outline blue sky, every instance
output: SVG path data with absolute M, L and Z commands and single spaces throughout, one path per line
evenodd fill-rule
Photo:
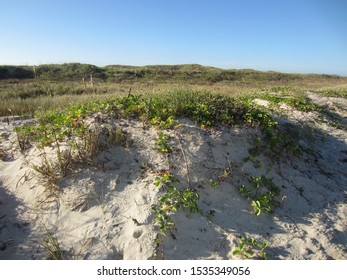
M 34 64 L 76 62 L 89 63 L 101 66 L 112 64 L 145 65 L 152 64 L 173 64 L 196 63 L 224 68 L 251 68 L 261 70 L 272 70 L 286 72 L 311 73 L 333 73 L 347 76 L 347 0 L 341 0 L 257 0 L 142 0 L 99 0 L 89 1 L 59 0 L 55 1 L 43 0 L 0 0 L 0 64 Z

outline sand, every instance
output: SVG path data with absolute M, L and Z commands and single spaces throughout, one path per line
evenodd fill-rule
M 278 154 L 275 159 L 260 155 L 261 165 L 257 166 L 251 161 L 244 161 L 260 131 L 257 127 L 234 128 L 203 128 L 188 119 L 180 119 L 180 126 L 166 132 L 174 149 L 169 157 L 159 153 L 155 144 L 158 138 L 158 130 L 152 127 L 144 127 L 141 121 L 102 119 L 104 125 L 116 126 L 124 131 L 127 145 L 112 145 L 99 152 L 96 158 L 98 165 L 78 164 L 57 182 L 58 190 L 49 190 L 33 166 L 42 163 L 42 151 L 33 145 L 25 153 L 20 153 L 14 127 L 34 123 L 33 119 L 11 118 L 9 125 L 4 117 L 0 125 L 1 140 L 0 183 L 0 259 L 43 259 L 50 258 L 44 243 L 50 236 L 56 238 L 65 259 L 114 259 L 118 260 L 151 259 L 155 256 L 159 259 L 239 259 L 232 254 L 242 236 L 250 236 L 261 242 L 266 241 L 270 244 L 266 249 L 269 259 L 347 259 L 347 129 L 333 127 L 328 119 L 322 119 L 318 113 L 296 111 L 281 103 L 281 113 L 276 117 L 281 126 L 294 125 L 301 127 L 300 143 L 312 151 L 299 158 Z M 189 188 L 199 194 L 200 213 L 179 210 L 171 216 L 176 226 L 159 245 L 154 241 L 158 236 L 158 228 L 151 208 L 164 192 L 153 183 L 159 171 L 168 169 L 180 180 L 176 187 L 180 189 Z M 254 214 L 249 202 L 239 194 L 238 187 L 242 184 L 247 184 L 249 176 L 258 177 L 262 175 L 271 178 L 281 191 L 281 205 L 271 213 Z M 346 124 L 347 110 L 347 99 L 322 97 L 313 93 L 306 93 L 319 106 L 326 106 L 340 122 Z M 100 127 L 100 116 L 95 115 L 88 120 L 94 129 Z M 254 102 L 262 106 L 270 106 L 268 102 L 259 99 Z M 54 152 L 54 146 L 46 148 L 47 155 Z M 218 188 L 211 187 L 210 180 L 218 182 Z

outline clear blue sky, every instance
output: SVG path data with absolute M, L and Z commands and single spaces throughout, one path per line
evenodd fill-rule
M 261 70 L 273 70 L 285 72 L 318 73 L 333 73 L 347 76 L 347 0 L 183 0 L 96 0 L 92 1 L 56 0 L 0 0 L 0 64 L 36 64 L 74 62 L 89 63 L 101 66 L 111 64 L 124 64 L 135 65 L 196 63 L 224 68 L 251 68 Z

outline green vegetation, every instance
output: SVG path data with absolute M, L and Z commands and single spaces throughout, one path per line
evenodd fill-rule
M 19 142 L 24 144 L 19 145 L 24 147 L 26 142 L 31 141 L 37 143 L 39 147 L 44 147 L 54 142 L 61 141 L 68 138 L 72 138 L 72 136 L 84 136 L 87 128 L 84 123 L 83 118 L 97 111 L 105 109 L 106 104 L 102 104 L 98 102 L 89 103 L 80 105 L 72 106 L 64 110 L 58 110 L 40 111 L 35 115 L 38 121 L 38 125 L 27 126 L 19 127 L 15 129 L 18 135 Z
M 200 211 L 199 207 L 197 204 L 197 202 L 200 198 L 198 194 L 189 189 L 180 190 L 172 185 L 180 182 L 169 172 L 164 172 L 161 176 L 156 178 L 155 183 L 157 187 L 161 187 L 165 194 L 160 197 L 158 204 L 152 206 L 152 210 L 155 216 L 156 221 L 159 225 L 159 232 L 165 236 L 167 231 L 173 230 L 174 224 L 171 218 L 171 215 L 180 209 L 186 209 L 190 211 L 196 213 Z M 161 240 L 159 236 L 157 240 L 158 244 Z
M 251 160 L 255 163 L 261 164 L 256 159 L 256 157 L 262 154 L 267 155 L 271 159 L 275 160 L 279 160 L 282 156 L 287 155 L 285 156 L 292 155 L 296 157 L 301 157 L 303 148 L 299 146 L 296 138 L 296 134 L 290 134 L 290 130 L 282 128 L 281 129 L 277 127 L 270 128 L 263 128 L 261 137 L 256 137 L 254 141 L 254 146 L 249 150 L 250 156 L 246 157 L 245 161 Z
M 116 96 L 122 97 L 132 93 L 149 95 L 147 93 L 160 94 L 185 89 L 192 92 L 201 91 L 231 96 L 260 96 L 262 92 L 270 93 L 275 92 L 279 97 L 266 95 L 275 102 L 280 101 L 308 110 L 311 106 L 307 100 L 297 99 L 297 95 L 306 90 L 318 91 L 327 96 L 346 96 L 346 90 L 347 78 L 333 75 L 310 75 L 288 74 L 273 72 L 263 72 L 252 70 L 226 70 L 198 65 L 163 65 L 139 67 L 116 65 L 101 67 L 85 64 L 69 63 L 67 64 L 57 64 L 33 66 L 0 66 L 0 94 L 2 101 L 0 105 L 0 115 L 9 115 L 9 108 L 14 115 L 34 115 L 37 110 L 57 108 L 64 108 L 68 106 L 89 102 L 93 100 L 106 100 Z M 199 107 L 195 108 L 195 115 L 201 114 L 201 120 L 197 119 L 197 121 L 208 125 L 209 113 L 215 114 L 213 108 L 202 102 Z M 167 121 L 170 115 L 168 110 L 167 117 L 159 120 L 152 118 L 154 125 Z M 151 110 L 160 109 L 154 101 L 150 103 Z M 214 104 L 216 110 L 220 109 L 219 104 Z
M 219 188 L 219 186 L 218 182 L 212 179 L 210 179 L 209 182 L 210 186 L 215 189 Z
M 306 112 L 309 111 L 319 111 L 320 109 L 311 101 L 304 95 L 296 92 L 295 88 L 293 90 L 289 87 L 288 89 L 287 87 L 285 92 L 291 93 L 294 92 L 296 96 L 291 96 L 279 90 L 280 94 L 277 93 L 276 95 L 272 94 L 263 94 L 259 95 L 259 97 L 272 103 L 276 105 L 280 103 L 283 103 L 294 108 L 294 109 Z M 277 89 L 278 91 L 278 88 L 274 88 Z
M 264 72 L 247 69 L 239 70 L 233 69 L 225 70 L 212 67 L 207 67 L 196 64 L 170 65 L 129 66 L 123 65 L 111 65 L 103 67 L 98 67 L 94 65 L 75 63 L 66 63 L 64 64 L 48 64 L 36 66 L 0 66 L 0 79 L 42 79 L 59 80 L 63 79 L 68 80 L 85 78 L 89 79 L 90 75 L 98 79 L 108 80 L 120 82 L 132 80 L 144 81 L 153 80 L 157 82 L 164 81 L 186 81 L 195 83 L 202 82 L 206 83 L 229 82 L 237 82 L 245 83 L 258 81 L 261 82 L 265 81 L 278 83 L 282 81 L 289 82 L 300 82 L 305 79 L 315 82 L 318 78 L 323 81 L 330 80 L 340 80 L 344 77 L 333 75 L 306 75 L 281 73 L 270 71 Z
M 46 233 L 44 237 L 42 239 L 42 244 L 41 244 L 46 250 L 48 254 L 48 259 L 53 260 L 63 260 L 64 258 L 63 252 L 61 248 L 57 238 L 46 228 Z
M 255 122 L 263 128 L 271 128 L 276 124 L 268 113 L 251 104 L 249 100 L 240 101 L 235 98 L 222 95 L 211 94 L 202 92 L 182 91 L 176 91 L 159 96 L 147 97 L 140 95 L 131 95 L 121 98 L 114 98 L 101 102 L 97 101 L 69 107 L 63 110 L 38 111 L 36 114 L 38 121 L 38 126 L 28 126 L 16 129 L 23 145 L 27 142 L 27 138 L 43 146 L 47 145 L 55 141 L 56 139 L 61 140 L 72 137 L 72 135 L 83 136 L 86 130 L 83 119 L 89 115 L 98 112 L 117 118 L 136 118 L 147 122 L 149 125 L 153 123 L 162 122 L 170 126 L 174 123 L 174 119 L 180 117 L 187 117 L 192 119 L 201 125 L 208 126 L 224 125 L 228 126 L 235 125 L 243 125 Z M 170 148 L 166 144 L 168 140 L 168 136 L 161 131 L 159 134 L 158 148 L 162 148 L 164 152 L 169 152 Z
M 156 143 L 156 148 L 157 146 L 158 151 L 164 154 L 168 154 L 172 152 L 172 148 L 168 142 L 169 142 L 170 136 L 161 131 L 158 134 L 159 139 L 158 140 Z
M 238 255 L 242 257 L 240 258 L 247 259 L 256 258 L 266 260 L 268 257 L 266 252 L 264 251 L 268 245 L 268 241 L 267 243 L 266 241 L 261 243 L 251 237 L 250 238 L 244 237 L 240 237 L 238 245 L 233 251 L 233 255 Z
M 259 127 L 262 132 L 261 137 L 256 138 L 254 147 L 250 151 L 250 156 L 245 160 L 252 160 L 259 167 L 263 163 L 255 158 L 262 153 L 275 159 L 281 154 L 288 153 L 298 155 L 302 152 L 297 145 L 297 139 L 288 135 L 294 134 L 279 128 L 268 110 L 253 103 L 251 97 L 245 96 L 240 98 L 197 91 L 190 91 L 182 90 L 160 95 L 139 95 L 129 94 L 124 97 L 116 97 L 102 101 L 96 101 L 68 107 L 64 109 L 39 111 L 35 114 L 38 121 L 37 125 L 19 127 L 15 129 L 20 149 L 24 152 L 33 142 L 41 149 L 49 145 L 54 145 L 56 154 L 55 160 L 47 158 L 44 153 L 42 164 L 33 168 L 49 180 L 47 185 L 51 187 L 71 169 L 75 163 L 86 163 L 93 166 L 95 156 L 104 146 L 118 143 L 127 147 L 127 141 L 123 132 L 114 128 L 104 127 L 107 131 L 108 139 L 107 143 L 99 143 L 101 132 L 105 134 L 102 129 L 90 129 L 84 120 L 89 116 L 97 113 L 110 118 L 135 118 L 142 121 L 144 126 L 149 125 L 154 125 L 159 128 L 173 128 L 177 126 L 176 118 L 185 117 L 190 118 L 204 127 L 221 125 L 228 126 L 246 126 Z M 173 151 L 169 135 L 159 130 L 156 147 L 159 152 L 168 155 Z M 70 148 L 64 151 L 60 148 L 61 142 L 66 142 Z M 214 182 L 210 183 L 213 188 L 219 187 Z M 225 177 L 229 173 L 226 169 Z
M 276 200 L 276 197 L 280 195 L 280 190 L 270 178 L 263 176 L 256 178 L 250 175 L 249 180 L 252 186 L 248 188 L 243 185 L 239 186 L 239 193 L 246 199 L 251 201 L 251 205 L 253 209 L 255 215 L 259 215 L 263 212 L 268 213 L 272 213 L 275 208 L 280 206 L 280 202 Z
M 347 98 L 347 88 L 345 87 L 335 87 L 331 88 L 324 88 L 317 91 L 320 94 L 324 96 L 331 97 L 336 97 Z

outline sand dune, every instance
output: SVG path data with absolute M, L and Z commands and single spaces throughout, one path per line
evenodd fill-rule
M 296 111 L 282 103 L 281 107 L 282 113 L 277 119 L 281 126 L 297 126 L 301 144 L 311 151 L 300 158 L 289 157 L 279 154 L 274 159 L 260 154 L 258 167 L 251 161 L 245 161 L 259 132 L 259 128 L 203 128 L 188 119 L 180 119 L 180 127 L 166 131 L 175 150 L 167 157 L 156 150 L 157 130 L 152 127 L 143 128 L 141 121 L 113 119 L 101 116 L 101 124 L 121 128 L 126 136 L 127 145 L 110 145 L 97 154 L 98 167 L 79 163 L 63 178 L 57 182 L 59 189 L 49 191 L 33 166 L 42 162 L 42 150 L 33 146 L 24 153 L 20 152 L 13 128 L 36 121 L 31 119 L 10 119 L 9 125 L 5 119 L 0 123 L 2 160 L 0 164 L 0 259 L 45 259 L 49 255 L 44 243 L 51 237 L 56 238 L 65 259 L 150 259 L 154 256 L 159 259 L 237 259 L 233 252 L 240 240 L 240 236 L 252 236 L 260 242 L 266 241 L 270 244 L 266 249 L 269 259 L 347 259 L 347 130 L 340 128 L 335 128 L 325 122 L 314 112 Z M 151 206 L 157 203 L 163 191 L 154 184 L 159 171 L 168 169 L 180 182 L 174 185 L 179 189 L 189 188 L 200 196 L 198 203 L 201 212 L 196 213 L 180 210 L 172 216 L 174 228 L 159 245 L 155 241 L 159 234 Z M 254 214 L 250 202 L 241 196 L 238 190 L 239 186 L 249 184 L 249 177 L 259 178 L 262 174 L 271 179 L 281 191 L 279 207 L 272 213 Z M 315 102 L 328 107 L 346 125 L 347 109 L 346 99 L 322 97 L 309 92 L 308 96 Z M 91 128 L 100 129 L 100 116 L 93 115 L 89 120 Z M 54 153 L 54 146 L 46 148 L 46 154 Z M 265 101 L 254 100 L 264 106 L 269 106 Z M 219 184 L 212 188 L 210 180 Z

